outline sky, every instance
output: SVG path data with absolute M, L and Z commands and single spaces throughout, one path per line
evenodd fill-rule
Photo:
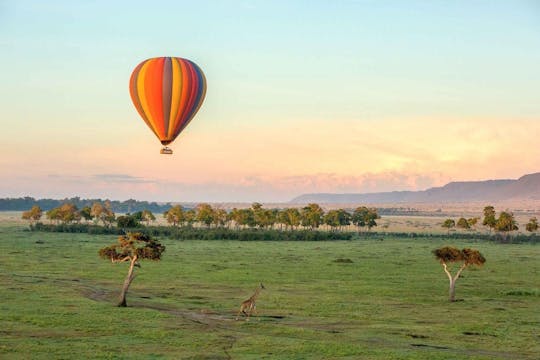
M 71 197 L 187 202 L 282 202 L 304 193 L 377 192 L 399 190 L 420 190 L 454 181 L 514 178 L 540 170 L 540 1 L 457 0 L 453 1 L 179 1 L 46 1 L 0 0 L 0 197 L 66 198 Z M 134 67 L 146 58 L 172 55 L 193 60 L 208 78 L 206 100 L 194 119 L 172 145 L 173 156 L 159 155 L 160 143 L 136 112 L 129 95 L 128 82 Z

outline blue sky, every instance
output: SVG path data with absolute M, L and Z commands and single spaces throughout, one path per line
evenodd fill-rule
M 300 191 L 378 191 L 392 189 L 417 189 L 447 181 L 517 176 L 540 169 L 539 155 L 533 134 L 540 132 L 540 4 L 534 1 L 156 1 L 0 1 L 1 88 L 0 94 L 4 132 L 0 136 L 0 166 L 11 170 L 1 176 L 1 196 L 45 196 L 96 195 L 113 198 L 138 198 L 172 200 L 284 200 Z M 126 87 L 131 71 L 140 61 L 153 56 L 181 56 L 195 61 L 205 72 L 208 82 L 207 98 L 199 114 L 175 144 L 180 155 L 170 160 L 146 155 L 156 150 L 155 141 L 132 107 Z M 154 190 L 103 183 L 92 185 L 98 174 L 116 174 L 156 184 Z M 465 151 L 472 137 L 488 149 L 471 161 L 476 154 Z M 503 133 L 485 128 L 502 128 L 514 124 L 507 134 L 519 147 L 500 139 Z M 181 190 L 159 193 L 164 181 Z M 515 159 L 510 167 L 492 164 L 498 157 L 508 164 L 508 158 Z M 148 165 L 124 160 L 131 157 L 148 159 Z M 342 179 L 344 186 L 333 189 L 330 179 Z M 376 162 L 365 160 L 379 157 L 382 147 L 387 156 Z M 359 161 L 341 160 L 344 152 Z M 76 186 L 81 178 L 88 182 L 85 188 Z M 454 137 L 436 138 L 446 131 Z M 216 193 L 234 193 L 234 199 Z M 426 148 L 435 153 L 425 159 Z

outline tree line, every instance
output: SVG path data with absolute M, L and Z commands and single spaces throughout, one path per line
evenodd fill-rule
M 296 230 L 302 229 L 309 230 L 315 230 L 325 225 L 332 231 L 339 231 L 351 225 L 357 226 L 358 231 L 365 229 L 369 230 L 378 224 L 376 220 L 380 218 L 377 209 L 364 206 L 358 207 L 351 212 L 344 209 L 333 209 L 325 212 L 320 205 L 313 203 L 301 208 L 268 209 L 263 207 L 261 203 L 254 203 L 248 208 L 234 208 L 229 211 L 202 202 L 192 209 L 185 208 L 180 205 L 172 206 L 163 212 L 163 216 L 167 223 L 174 227 L 190 227 L 197 226 L 209 228 L 216 228 L 220 227 L 238 229 L 256 228 L 263 229 Z M 151 210 L 146 209 L 120 216 L 116 216 L 109 201 L 97 202 L 79 209 L 75 204 L 68 202 L 45 212 L 46 218 L 54 224 L 67 224 L 84 222 L 98 224 L 108 227 L 115 225 L 121 228 L 135 228 L 143 225 L 148 225 L 157 219 Z M 44 212 L 38 205 L 34 205 L 30 210 L 23 212 L 22 218 L 35 222 L 40 221 Z
M 488 228 L 490 233 L 493 231 L 506 236 L 511 232 L 520 230 L 514 215 L 511 211 L 501 211 L 498 216 L 493 206 L 489 205 L 483 208 L 483 216 L 482 225 Z M 447 229 L 449 234 L 451 229 L 456 228 L 464 230 L 475 230 L 480 219 L 479 217 L 467 218 L 461 217 L 456 221 L 453 219 L 446 219 L 441 225 L 442 227 Z M 534 233 L 539 229 L 538 221 L 536 217 L 531 217 L 525 227 L 527 232 Z
M 159 204 L 155 202 L 140 201 L 132 199 L 124 201 L 111 200 L 93 199 L 82 199 L 79 197 L 66 198 L 61 200 L 55 199 L 36 199 L 32 197 L 23 197 L 21 198 L 0 198 L 0 211 L 23 211 L 29 209 L 35 204 L 45 211 L 58 207 L 66 203 L 70 203 L 81 209 L 85 207 L 91 207 L 93 203 L 97 202 L 102 203 L 106 202 L 110 204 L 110 208 L 115 212 L 122 213 L 128 213 L 141 211 L 146 209 L 155 213 L 159 213 L 164 211 L 170 207 L 171 203 Z

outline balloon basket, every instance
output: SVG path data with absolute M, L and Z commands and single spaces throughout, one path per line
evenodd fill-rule
M 160 154 L 165 154 L 169 155 L 173 154 L 173 153 L 172 149 L 168 148 L 169 147 L 165 147 L 160 150 Z

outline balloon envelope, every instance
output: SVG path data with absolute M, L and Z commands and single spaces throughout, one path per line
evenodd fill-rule
M 140 115 L 164 146 L 169 144 L 177 137 L 193 118 L 201 106 L 206 94 L 206 80 L 202 71 L 196 64 L 186 59 L 175 57 L 161 57 L 148 59 L 140 63 L 133 71 L 130 80 L 130 95 L 135 106 Z

